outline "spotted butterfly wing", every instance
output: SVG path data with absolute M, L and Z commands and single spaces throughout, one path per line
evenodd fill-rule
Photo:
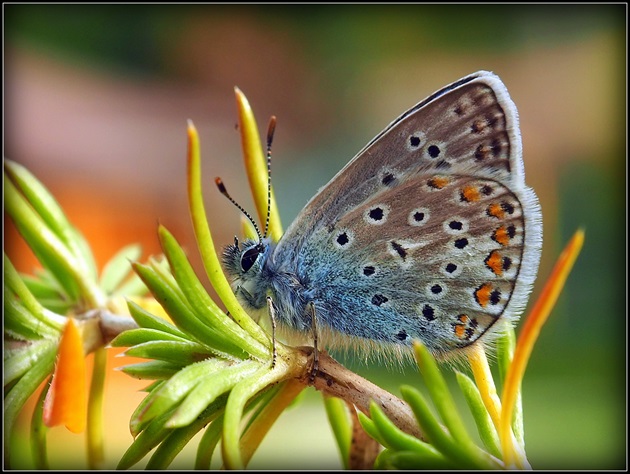
M 266 247 L 255 273 L 238 276 L 252 306 L 262 307 L 260 294 L 271 293 L 282 326 L 307 335 L 316 326 L 321 340 L 328 346 L 355 346 L 402 354 L 414 339 L 420 339 L 435 355 L 448 357 L 478 340 L 500 320 L 515 320 L 524 306 L 537 271 L 541 242 L 541 217 L 536 195 L 525 185 L 517 111 L 504 86 L 496 75 L 482 70 L 443 88 L 399 117 L 365 147 L 340 172 L 310 200 L 276 246 Z

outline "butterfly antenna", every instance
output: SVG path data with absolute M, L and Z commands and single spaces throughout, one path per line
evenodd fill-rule
M 265 226 L 264 237 L 267 237 L 269 229 L 270 214 L 271 200 L 271 147 L 275 130 L 276 124 L 276 116 L 271 116 L 268 128 L 267 137 L 267 171 L 268 175 L 267 198 L 267 213 L 266 217 Z
M 221 178 L 215 178 L 215 182 L 220 192 L 235 206 L 243 213 L 253 226 L 257 234 L 260 241 L 262 241 L 262 235 L 257 225 L 249 213 L 230 196 Z

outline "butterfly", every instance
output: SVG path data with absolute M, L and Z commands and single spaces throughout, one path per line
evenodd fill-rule
M 354 348 L 366 355 L 377 354 L 399 357 L 409 354 L 413 339 L 419 339 L 439 360 L 457 356 L 477 342 L 490 340 L 501 322 L 514 323 L 524 309 L 537 272 L 542 244 L 542 215 L 536 194 L 525 185 L 522 149 L 517 110 L 500 78 L 491 72 L 479 71 L 442 88 L 401 115 L 374 138 L 308 202 L 276 244 L 266 237 L 226 246 L 223 253 L 223 264 L 236 295 L 248 310 L 270 310 L 286 334 L 310 337 L 330 348 Z

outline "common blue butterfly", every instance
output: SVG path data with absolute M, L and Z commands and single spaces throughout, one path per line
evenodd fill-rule
M 494 333 L 499 321 L 515 322 L 526 304 L 538 268 L 542 241 L 541 211 L 535 193 L 525 185 L 520 132 L 516 107 L 498 76 L 482 70 L 446 86 L 401 115 L 369 143 L 309 201 L 276 245 L 266 238 L 226 246 L 223 256 L 224 266 L 239 299 L 249 309 L 266 310 L 268 295 L 281 330 L 313 339 L 314 334 L 327 347 L 355 347 L 367 354 L 407 355 L 413 339 L 420 339 L 436 357 L 446 359 Z

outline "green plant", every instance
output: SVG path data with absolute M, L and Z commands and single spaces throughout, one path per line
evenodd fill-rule
M 131 376 L 150 381 L 146 396 L 129 421 L 135 439 L 119 463 L 119 469 L 131 468 L 152 451 L 146 468 L 165 469 L 196 433 L 201 432 L 194 468 L 208 469 L 219 443 L 225 468 L 244 468 L 276 419 L 308 385 L 324 393 L 327 412 L 346 468 L 529 468 L 523 445 L 523 420 L 520 405 L 520 382 L 536 336 L 555 301 L 581 246 L 584 234 L 578 231 L 557 265 L 517 344 L 512 331 L 503 338 L 497 358 L 503 380 L 503 396 L 499 399 L 482 347 L 469 354 L 474 381 L 459 371 L 456 376 L 475 421 L 484 447 L 477 446 L 464 428 L 435 361 L 421 345 L 415 345 L 416 358 L 438 416 L 434 415 L 426 398 L 415 387 L 402 387 L 403 401 L 345 368 L 321 352 L 318 373 L 311 378 L 312 349 L 291 347 L 274 340 L 241 308 L 222 272 L 203 207 L 199 140 L 193 124 L 188 124 L 188 201 L 198 246 L 208 278 L 227 312 L 209 296 L 174 236 L 161 225 L 157 231 L 165 258 L 127 265 L 140 255 L 136 246 L 124 248 L 98 276 L 89 247 L 42 184 L 23 167 L 6 159 L 4 163 L 5 201 L 7 212 L 44 267 L 36 276 L 19 275 L 5 254 L 5 349 L 4 353 L 5 433 L 11 431 L 18 413 L 44 380 L 52 378 L 40 395 L 32 420 L 32 438 L 37 468 L 46 468 L 46 426 L 62 424 L 77 432 L 87 427 L 89 467 L 97 469 L 103 453 L 101 412 L 106 345 L 128 347 L 126 354 L 148 359 L 122 369 Z M 256 124 L 244 95 L 236 90 L 246 166 L 260 216 L 266 214 L 267 176 Z M 92 351 L 96 353 L 91 389 L 83 378 L 84 356 Z M 282 232 L 277 212 L 271 212 L 270 235 L 277 240 Z

